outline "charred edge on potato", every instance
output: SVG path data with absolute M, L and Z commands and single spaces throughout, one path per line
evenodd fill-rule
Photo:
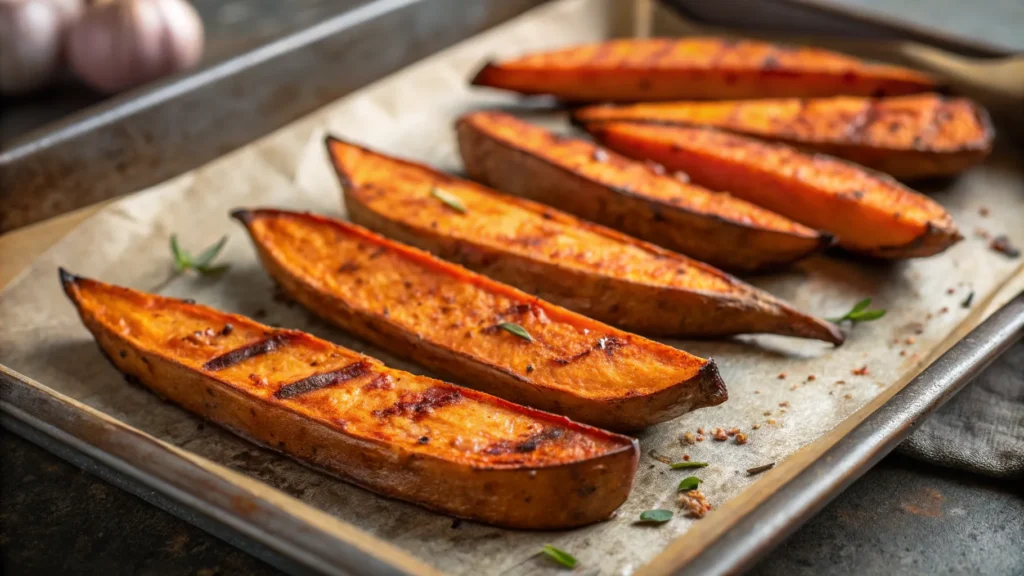
M 453 388 L 443 387 L 433 387 L 421 393 L 403 393 L 399 401 L 387 408 L 373 411 L 373 416 L 382 419 L 386 419 L 396 416 L 400 416 L 416 420 L 430 414 L 433 410 L 458 403 L 462 398 L 461 392 Z
M 368 361 L 362 360 L 348 365 L 340 369 L 326 373 L 316 374 L 282 386 L 274 395 L 277 399 L 289 399 L 321 389 L 332 386 L 357 378 L 370 372 L 371 366 Z

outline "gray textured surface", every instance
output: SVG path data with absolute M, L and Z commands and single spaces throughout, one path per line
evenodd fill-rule
M 929 419 L 899 447 L 901 451 L 926 461 L 999 477 L 1024 478 L 1024 341 L 1010 349 L 980 377 Z

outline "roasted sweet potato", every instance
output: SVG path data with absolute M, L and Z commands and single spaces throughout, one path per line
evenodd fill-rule
M 309 214 L 261 210 L 235 212 L 235 216 L 246 224 L 266 269 L 287 293 L 309 309 L 362 338 L 464 384 L 504 398 L 609 429 L 634 430 L 679 416 L 689 410 L 722 403 L 728 396 L 715 364 L 671 347 L 612 328 L 420 251 L 391 241 L 355 225 Z M 507 321 L 523 328 L 529 340 L 499 327 Z
M 660 165 L 639 163 L 599 148 L 590 142 L 562 137 L 500 112 L 476 112 L 461 118 L 457 126 L 461 154 L 469 177 L 500 190 L 533 199 L 687 255 L 717 267 L 733 271 L 749 272 L 777 268 L 828 247 L 833 238 L 726 193 L 712 191 L 683 181 L 676 175 L 666 174 Z
M 769 143 L 712 129 L 622 122 L 602 122 L 588 125 L 588 130 L 608 147 L 635 158 L 648 158 L 672 169 L 686 172 L 693 181 L 714 189 L 722 189 L 807 225 L 836 235 L 840 246 L 850 251 L 881 258 L 909 258 L 930 256 L 941 252 L 962 238 L 948 212 L 938 203 L 904 186 L 888 176 L 829 156 L 804 154 L 787 145 Z
M 652 39 L 623 39 L 566 48 L 485 65 L 472 80 L 472 84 L 509 90 L 525 94 L 551 94 L 565 101 L 588 102 L 624 102 L 684 99 L 731 99 L 834 96 L 839 95 L 872 96 L 898 95 L 935 90 L 937 81 L 925 74 L 896 66 L 868 63 L 853 57 L 815 48 L 787 47 L 757 41 L 716 38 Z
M 387 368 L 381 362 L 297 331 L 274 329 L 243 317 L 175 299 L 148 294 L 71 275 L 61 269 L 61 282 L 84 322 L 115 367 L 163 397 L 242 436 L 380 494 L 405 500 L 443 513 L 508 527 L 546 529 L 585 525 L 605 518 L 627 498 L 638 461 L 637 441 L 444 382 Z
M 390 157 L 335 139 L 328 139 L 328 147 L 343 186 L 348 213 L 354 221 L 400 241 L 420 247 L 544 299 L 621 328 L 648 334 L 708 337 L 747 333 L 774 333 L 842 343 L 842 333 L 833 325 L 799 312 L 779 300 L 705 264 L 528 200 L 501 194 L 477 184 L 441 173 L 423 165 Z
M 968 99 L 943 97 L 935 94 L 923 94 L 878 99 L 854 97 L 707 102 L 689 101 L 612 106 L 595 106 L 578 109 L 573 115 L 577 123 L 608 121 L 646 122 L 670 125 L 710 126 L 732 132 L 788 143 L 810 151 L 838 156 L 903 179 L 953 175 L 963 171 L 984 159 L 990 151 L 994 134 L 990 119 L 984 109 Z

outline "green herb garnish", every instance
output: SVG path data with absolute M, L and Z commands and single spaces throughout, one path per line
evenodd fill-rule
M 669 464 L 671 469 L 679 469 L 700 468 L 708 466 L 708 463 L 705 462 L 687 461 Z
M 640 521 L 644 522 L 663 523 L 668 521 L 673 517 L 673 512 L 669 510 L 660 509 L 646 510 L 640 514 Z
M 509 322 L 503 322 L 497 325 L 497 327 L 515 335 L 529 342 L 533 342 L 533 337 L 521 326 L 515 323 Z
M 170 246 L 175 262 L 175 267 L 178 272 L 183 272 L 192 269 L 204 275 L 217 275 L 228 269 L 230 265 L 213 265 L 212 263 L 227 242 L 227 236 L 223 236 L 219 241 L 203 250 L 198 256 L 193 257 L 190 253 L 179 246 L 176 235 L 172 235 L 170 239 Z
M 972 302 L 976 292 L 971 291 L 966 298 L 966 299 L 961 302 L 961 307 L 966 309 L 971 307 Z
M 886 310 L 882 309 L 869 310 L 867 309 L 873 299 L 867 298 L 857 303 L 848 313 L 841 317 L 828 320 L 837 324 L 846 321 L 853 323 L 877 320 L 885 315 Z
M 463 214 L 467 212 L 467 209 L 458 197 L 440 188 L 435 187 L 431 189 L 431 195 L 439 200 L 454 210 Z
M 696 489 L 702 481 L 700 479 L 694 476 L 690 476 L 683 479 L 680 483 L 678 489 L 680 491 L 688 491 Z
M 575 567 L 577 563 L 577 559 L 570 554 L 553 546 L 548 544 L 543 547 L 541 552 L 559 564 L 570 569 Z

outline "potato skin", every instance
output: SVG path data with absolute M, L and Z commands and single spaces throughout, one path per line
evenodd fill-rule
M 499 112 L 478 112 L 465 115 L 456 124 L 462 160 L 470 177 L 502 191 L 538 201 L 692 257 L 725 270 L 748 273 L 777 269 L 827 248 L 833 238 L 724 193 L 717 193 L 680 181 L 672 175 L 660 175 L 617 154 L 606 152 L 588 142 L 560 137 Z
M 811 99 L 776 99 L 712 102 L 687 101 L 619 106 L 592 106 L 575 110 L 574 122 L 581 124 L 609 121 L 645 122 L 668 125 L 704 126 L 789 144 L 805 150 L 837 156 L 904 180 L 955 175 L 982 161 L 991 152 L 994 130 L 987 112 L 973 101 L 963 98 L 946 98 L 934 93 L 884 98 L 839 97 Z
M 380 362 L 299 332 L 270 329 L 241 316 L 76 277 L 62 270 L 60 279 L 86 325 L 115 367 L 161 396 L 256 443 L 272 448 L 379 494 L 401 499 L 447 514 L 511 528 L 548 529 L 576 527 L 603 520 L 627 498 L 638 461 L 637 441 L 473 391 L 384 367 Z M 295 367 L 284 354 L 333 362 L 365 362 L 366 372 L 348 382 L 284 400 L 271 391 L 276 366 Z M 349 411 L 342 420 L 330 407 L 354 386 L 363 393 L 353 403 L 372 408 L 375 398 L 409 403 L 412 387 L 443 391 L 452 399 L 447 406 L 440 401 L 419 411 L 410 408 L 410 419 Z M 203 362 L 227 348 L 263 334 L 287 339 L 287 347 L 221 371 L 205 369 Z M 495 418 L 518 431 L 537 429 L 543 432 L 528 439 L 530 451 L 518 453 L 523 438 L 510 436 L 493 444 L 494 453 L 475 453 L 445 443 L 459 436 L 471 440 Z M 232 334 L 215 336 L 208 347 L 185 342 L 192 327 L 233 325 Z M 154 311 L 171 318 L 181 330 L 173 334 L 161 334 L 162 320 L 154 319 Z M 437 415 L 459 410 L 454 429 L 445 427 Z M 392 388 L 371 387 L 382 378 L 390 379 Z M 417 434 L 434 435 L 434 443 L 417 441 Z M 126 330 L 116 319 L 134 327 Z M 257 378 L 239 376 L 251 371 Z
M 549 94 L 570 102 L 635 102 L 686 99 L 748 99 L 755 98 L 900 95 L 934 90 L 937 86 L 935 79 L 923 73 L 901 67 L 871 63 L 827 50 L 801 47 L 786 47 L 758 41 L 692 37 L 686 38 L 621 39 L 532 54 L 504 61 L 487 63 L 471 81 L 474 85 L 498 88 L 526 94 Z
M 416 163 L 392 158 L 331 137 L 326 142 L 340 179 L 349 216 L 354 222 L 405 244 L 413 245 L 490 277 L 590 317 L 638 333 L 672 336 L 715 337 L 746 333 L 773 333 L 841 343 L 844 336 L 834 325 L 799 312 L 783 302 L 708 265 L 521 198 L 507 196 Z M 455 212 L 430 195 L 435 188 L 458 194 L 468 207 L 464 215 Z
M 786 145 L 769 143 L 712 129 L 624 122 L 600 122 L 587 125 L 587 130 L 608 147 L 635 158 L 649 158 L 670 168 L 685 171 L 692 180 L 712 188 L 729 189 L 731 193 L 805 224 L 835 234 L 840 247 L 853 252 L 878 258 L 895 259 L 926 257 L 938 254 L 962 239 L 950 215 L 942 206 L 885 175 L 829 156 L 804 154 Z
M 232 214 L 246 225 L 265 268 L 286 292 L 310 310 L 362 338 L 454 380 L 514 402 L 558 413 L 588 424 L 616 430 L 637 430 L 698 408 L 721 404 L 728 396 L 714 362 L 694 357 L 680 350 L 621 331 L 556 306 L 415 249 L 391 241 L 352 224 L 315 215 L 265 209 L 236 211 Z M 516 321 L 543 344 L 529 343 L 493 328 L 500 321 Z

